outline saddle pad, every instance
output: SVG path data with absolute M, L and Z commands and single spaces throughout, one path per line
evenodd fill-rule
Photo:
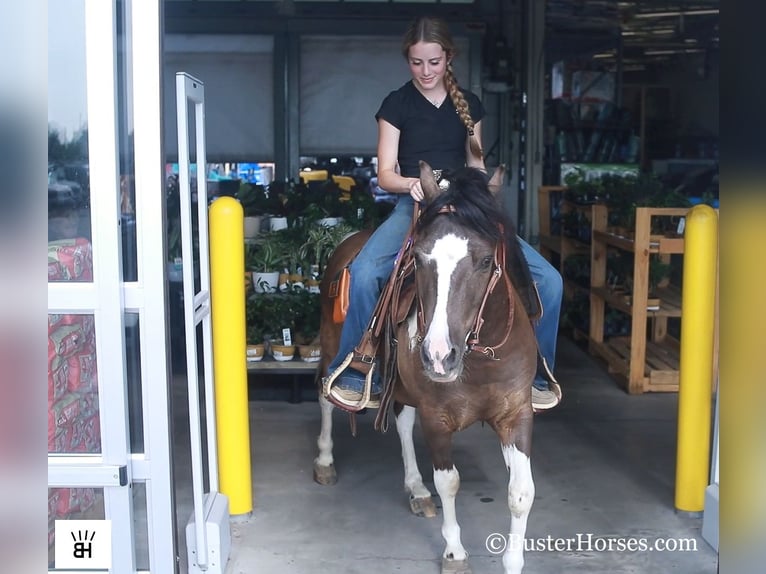
M 330 284 L 329 288 L 328 295 L 333 301 L 333 319 L 334 323 L 339 324 L 343 323 L 346 316 L 349 303 L 350 271 L 348 267 L 344 267 Z

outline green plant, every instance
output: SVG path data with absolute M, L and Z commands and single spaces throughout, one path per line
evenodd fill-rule
M 664 262 L 658 254 L 651 254 L 649 262 L 649 274 L 648 281 L 650 293 L 655 293 L 657 288 L 665 279 L 669 277 L 671 271 L 671 267 L 670 263 Z
M 286 264 L 286 251 L 284 251 L 284 245 L 280 240 L 280 236 L 275 232 L 271 232 L 266 234 L 262 234 L 256 242 L 249 247 L 246 259 L 246 263 L 251 270 L 262 272 L 267 272 L 280 271 L 282 266 Z
M 246 299 L 246 309 L 245 313 L 246 323 L 246 339 L 248 344 L 258 344 L 263 343 L 267 332 L 265 325 L 268 318 L 266 314 L 268 302 L 266 296 L 262 295 L 252 296 Z
M 320 304 L 320 297 L 318 293 L 313 293 L 306 289 L 296 288 L 284 294 L 286 302 L 285 320 L 288 314 L 291 318 L 290 322 L 294 340 L 299 344 L 311 344 L 316 340 L 319 334 L 321 313 Z
M 242 205 L 245 217 L 249 217 L 262 215 L 269 213 L 274 204 L 273 198 L 270 197 L 265 187 L 261 185 L 253 184 L 243 181 L 240 184 L 236 197 Z

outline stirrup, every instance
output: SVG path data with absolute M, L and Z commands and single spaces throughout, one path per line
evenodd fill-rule
M 324 398 L 336 406 L 351 413 L 355 413 L 365 408 L 380 408 L 380 397 L 372 398 L 372 382 L 376 364 L 372 363 L 371 367 L 366 376 L 361 399 L 357 401 L 351 401 L 339 395 L 337 389 L 334 388 L 337 380 L 342 372 L 349 366 L 353 358 L 354 354 L 352 350 L 347 356 L 338 368 L 337 368 L 330 374 L 322 379 L 322 390 Z

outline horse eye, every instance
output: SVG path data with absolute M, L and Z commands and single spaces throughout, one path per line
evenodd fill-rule
M 493 257 L 491 256 L 485 256 L 481 261 L 480 267 L 483 271 L 487 269 L 492 265 L 493 261 Z

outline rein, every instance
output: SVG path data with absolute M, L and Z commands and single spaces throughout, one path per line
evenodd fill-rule
M 466 337 L 466 353 L 476 350 L 493 360 L 497 360 L 496 351 L 506 343 L 511 333 L 514 316 L 514 300 L 512 286 L 505 267 L 506 257 L 506 250 L 505 243 L 502 239 L 495 245 L 494 260 L 495 268 L 488 282 L 472 328 Z M 502 277 L 504 282 L 509 303 L 509 309 L 504 336 L 499 343 L 493 346 L 484 346 L 480 341 L 480 332 L 485 322 L 483 315 L 489 297 Z M 418 298 L 418 330 L 421 340 L 425 331 L 424 316 L 421 302 Z M 437 213 L 441 214 L 456 213 L 456 208 L 451 203 L 442 207 Z

